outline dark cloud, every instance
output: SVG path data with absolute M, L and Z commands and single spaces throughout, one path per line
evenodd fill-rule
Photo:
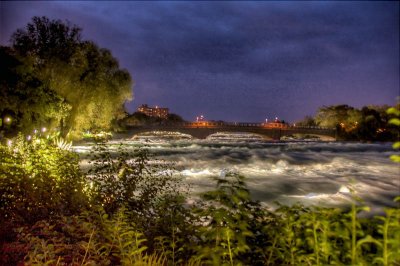
M 137 83 L 134 89 L 135 101 L 127 106 L 133 111 L 141 102 L 166 106 L 190 120 L 201 112 L 211 119 L 222 119 L 234 121 L 260 121 L 267 117 L 279 116 L 292 121 L 313 113 L 322 105 L 345 103 L 356 106 L 375 104 L 393 103 L 399 92 L 399 3 L 395 2 L 78 2 L 1 2 L 1 43 L 5 45 L 10 35 L 16 28 L 24 26 L 34 15 L 45 15 L 53 18 L 70 20 L 83 28 L 84 37 L 95 41 L 101 46 L 109 48 L 120 61 L 121 65 L 129 70 Z

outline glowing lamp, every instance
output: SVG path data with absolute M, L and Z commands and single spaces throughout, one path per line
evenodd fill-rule
M 3 123 L 6 124 L 11 124 L 12 120 L 11 117 L 7 116 L 2 119 L 0 117 L 0 127 Z

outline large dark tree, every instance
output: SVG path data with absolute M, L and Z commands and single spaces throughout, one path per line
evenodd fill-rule
M 42 126 L 54 127 L 58 125 L 62 119 L 66 118 L 71 107 L 62 97 L 42 83 L 32 72 L 32 69 L 28 67 L 22 61 L 17 58 L 12 49 L 5 47 L 0 47 L 0 60 L 2 63 L 0 69 L 0 116 L 3 120 L 7 117 L 12 118 L 12 122 L 9 126 L 8 131 L 32 132 L 33 128 L 38 128 Z
M 343 127 L 348 128 L 354 126 L 356 122 L 360 120 L 360 114 L 359 110 L 353 108 L 353 107 L 346 105 L 336 105 L 332 106 L 326 106 L 319 108 L 319 109 L 315 118 L 316 123 L 321 126 L 325 127 L 334 128 L 339 125 Z
M 68 109 L 66 115 L 59 115 L 60 120 L 59 125 L 65 134 L 76 135 L 85 130 L 98 130 L 109 129 L 112 121 L 122 112 L 124 102 L 132 99 L 132 81 L 129 73 L 125 70 L 121 70 L 118 63 L 109 50 L 100 48 L 94 43 L 90 41 L 83 41 L 80 36 L 81 29 L 58 20 L 50 20 L 45 17 L 34 17 L 25 29 L 19 29 L 12 35 L 12 48 L 25 66 L 47 91 L 48 95 L 55 94 Z M 59 112 L 66 112 L 63 108 Z M 14 89 L 10 87 L 11 92 Z

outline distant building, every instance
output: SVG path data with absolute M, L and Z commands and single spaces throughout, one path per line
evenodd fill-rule
M 157 106 L 155 107 L 150 107 L 146 104 L 142 104 L 137 110 L 139 112 L 146 114 L 147 116 L 154 117 L 158 117 L 166 119 L 168 117 L 169 113 L 169 109 L 167 108 L 161 108 Z

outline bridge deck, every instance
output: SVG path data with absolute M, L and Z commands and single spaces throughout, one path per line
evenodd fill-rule
M 296 134 L 302 134 L 324 136 L 332 138 L 336 138 L 336 130 L 327 128 L 315 127 L 297 127 L 285 125 L 272 127 L 267 124 L 261 123 L 232 123 L 210 122 L 205 122 L 182 123 L 171 125 L 166 124 L 162 125 L 144 126 L 131 127 L 129 131 L 133 135 L 153 131 L 159 131 L 178 132 L 190 135 L 197 138 L 203 139 L 212 134 L 219 132 L 242 132 L 258 134 L 271 139 L 280 139 L 281 137 Z

